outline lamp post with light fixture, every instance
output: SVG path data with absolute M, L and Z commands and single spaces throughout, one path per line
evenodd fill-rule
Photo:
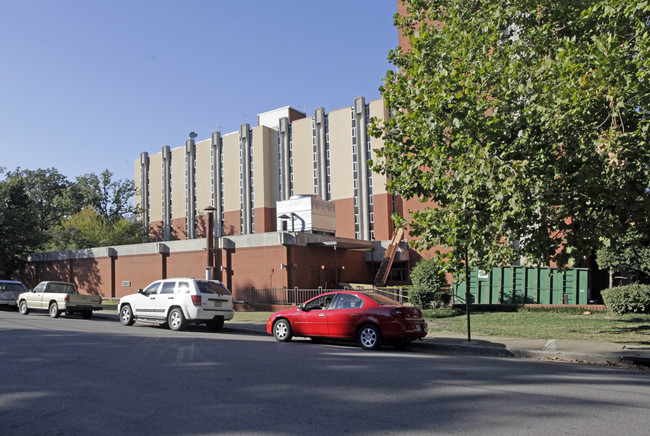
M 214 262 L 214 213 L 216 209 L 212 206 L 208 206 L 203 210 L 207 212 L 207 216 L 206 241 L 206 279 L 210 280 L 213 278 Z

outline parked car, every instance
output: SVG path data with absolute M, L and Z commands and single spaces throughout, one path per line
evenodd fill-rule
M 101 296 L 83 294 L 79 294 L 75 284 L 67 282 L 53 281 L 45 281 L 40 283 L 31 291 L 24 292 L 19 295 L 17 299 L 18 307 L 21 314 L 26 315 L 32 310 L 47 310 L 52 318 L 57 318 L 61 313 L 65 312 L 66 316 L 71 316 L 77 313 L 81 314 L 83 318 L 87 319 L 91 317 L 93 312 L 103 309 Z
M 409 345 L 413 340 L 425 337 L 427 333 L 427 325 L 419 309 L 401 305 L 395 301 L 379 294 L 348 291 L 341 291 L 322 294 L 297 307 L 276 312 L 270 318 L 267 324 L 267 332 L 274 335 L 275 339 L 281 342 L 290 341 L 293 336 L 309 337 L 315 340 L 330 338 L 357 341 L 362 348 L 371 350 L 379 348 L 382 344 L 387 343 L 401 348 Z
M 17 307 L 17 298 L 20 293 L 27 292 L 28 290 L 23 283 L 19 281 L 5 280 L 0 280 L 0 305 L 6 306 Z
M 171 278 L 156 281 L 152 283 L 143 290 L 139 289 L 137 294 L 132 294 L 121 298 L 118 305 L 118 311 L 121 323 L 126 326 L 133 325 L 135 321 L 160 324 L 167 324 L 171 330 L 184 330 L 188 323 L 203 324 L 211 331 L 216 331 L 222 328 L 225 320 L 231 320 L 234 315 L 232 295 L 229 291 L 221 282 L 214 280 L 201 280 L 190 278 Z

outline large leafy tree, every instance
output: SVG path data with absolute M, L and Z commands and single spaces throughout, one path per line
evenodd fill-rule
M 133 181 L 128 179 L 113 180 L 113 175 L 109 170 L 105 170 L 99 175 L 92 173 L 83 175 L 76 178 L 76 183 L 73 184 L 70 195 L 81 208 L 91 207 L 100 215 L 110 221 L 117 221 L 135 212 L 134 207 L 129 203 L 135 192 L 135 185 Z
M 21 182 L 25 187 L 28 195 L 34 206 L 33 212 L 37 218 L 35 226 L 32 230 L 43 234 L 43 241 L 45 242 L 49 239 L 51 230 L 60 223 L 62 219 L 75 212 L 76 205 L 64 202 L 67 190 L 70 188 L 70 183 L 67 178 L 54 168 L 32 170 L 17 168 L 17 170 L 6 172 L 6 180 L 10 182 Z
M 649 235 L 650 200 L 647 189 L 650 184 L 649 110 L 650 106 L 650 7 L 647 1 L 631 0 L 439 0 L 411 0 L 406 15 L 396 17 L 396 25 L 407 37 L 412 49 L 391 51 L 389 59 L 398 68 L 388 72 L 381 91 L 392 118 L 382 123 L 377 120 L 371 134 L 385 139 L 372 168 L 389 176 L 388 190 L 407 198 L 419 198 L 433 205 L 411 215 L 409 229 L 421 248 L 444 247 L 450 269 L 460 271 L 463 248 L 469 246 L 470 257 L 487 267 L 509 263 L 521 256 L 538 263 L 556 262 L 561 266 L 591 254 L 605 242 L 625 233 L 632 227 L 642 235 Z
M 55 232 L 52 245 L 57 250 L 63 250 L 139 243 L 146 239 L 145 231 L 142 225 L 131 217 L 125 217 L 115 220 L 110 220 L 91 208 L 86 208 L 64 220 Z
M 130 180 L 113 180 L 113 174 L 107 169 L 99 175 L 92 173 L 77 177 L 73 183 L 53 168 L 48 169 L 26 170 L 18 168 L 13 171 L 0 170 L 0 174 L 5 174 L 5 183 L 23 186 L 28 202 L 26 210 L 30 210 L 29 221 L 29 233 L 36 236 L 38 244 L 31 246 L 31 252 L 51 251 L 92 247 L 96 246 L 126 244 L 143 242 L 147 238 L 146 231 L 134 218 L 135 208 L 130 202 L 135 192 L 134 182 Z M 19 256 L 22 251 L 16 245 L 15 251 Z M 5 244 L 8 250 L 13 250 L 11 244 Z M 25 227 L 21 226 L 16 231 L 23 231 Z
M 619 236 L 613 240 L 608 240 L 597 252 L 596 260 L 600 268 L 609 270 L 611 275 L 618 272 L 621 279 L 625 282 L 648 282 L 650 279 L 650 238 L 646 235 L 641 234 L 632 226 L 627 233 Z M 611 279 L 612 285 L 614 278 L 612 275 Z
M 38 224 L 38 217 L 33 203 L 29 197 L 25 183 L 21 179 L 0 181 L 0 278 L 11 278 L 13 273 L 24 263 L 28 255 L 36 250 L 42 244 L 42 234 L 34 230 Z
M 134 219 L 135 207 L 129 203 L 135 192 L 135 186 L 133 181 L 127 179 L 113 180 L 113 175 L 109 170 L 105 170 L 99 175 L 92 173 L 77 177 L 76 182 L 72 183 L 65 195 L 65 204 L 78 207 L 75 213 L 64 219 L 55 230 L 55 234 L 50 248 L 54 250 L 61 250 L 136 243 L 147 241 L 147 232 L 140 223 Z

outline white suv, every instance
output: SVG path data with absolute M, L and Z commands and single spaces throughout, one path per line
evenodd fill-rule
M 231 320 L 234 314 L 232 296 L 228 290 L 221 282 L 213 280 L 199 280 L 191 278 L 174 278 L 156 281 L 137 293 L 122 297 L 119 302 L 118 311 L 121 323 L 127 327 L 137 321 L 161 324 L 167 323 L 171 330 L 184 330 L 188 323 L 205 323 L 209 331 L 216 331 L 222 328 L 225 320 Z

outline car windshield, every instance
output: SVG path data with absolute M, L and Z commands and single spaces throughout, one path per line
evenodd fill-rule
M 198 281 L 198 279 L 196 283 L 200 293 L 208 293 L 222 295 L 230 295 L 230 293 L 226 287 L 222 284 L 218 282 L 210 281 L 202 280 L 204 281 Z
M 401 305 L 397 302 L 389 298 L 382 295 L 376 294 L 366 294 L 367 297 L 373 300 L 381 305 L 388 306 L 398 306 Z

